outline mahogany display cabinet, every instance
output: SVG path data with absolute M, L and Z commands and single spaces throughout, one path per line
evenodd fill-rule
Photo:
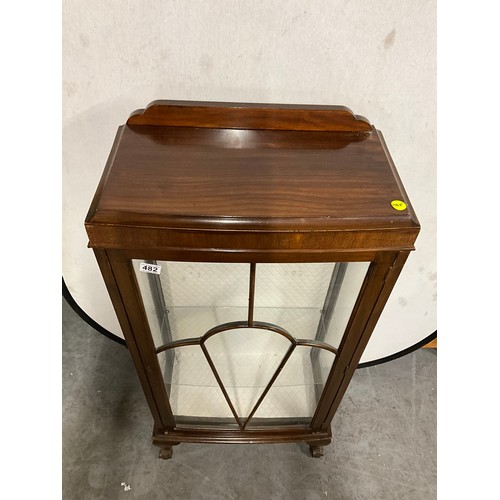
M 85 223 L 90 246 L 94 251 L 153 418 L 153 443 L 160 448 L 160 458 L 171 458 L 173 446 L 182 443 L 308 443 L 313 456 L 320 456 L 332 439 L 331 423 L 378 319 L 419 232 L 419 224 L 381 134 L 368 120 L 341 106 L 329 106 L 158 101 L 134 112 L 119 129 Z

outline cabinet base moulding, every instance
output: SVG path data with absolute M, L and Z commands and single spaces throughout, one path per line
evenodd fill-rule
M 172 458 L 174 446 L 184 443 L 227 444 L 255 444 L 306 443 L 309 447 L 312 457 L 321 457 L 324 453 L 323 447 L 328 446 L 332 440 L 331 430 L 318 432 L 303 428 L 293 429 L 288 428 L 280 430 L 270 428 L 263 430 L 247 430 L 243 431 L 215 430 L 201 431 L 197 429 L 190 430 L 186 429 L 169 431 L 164 433 L 155 429 L 153 431 L 152 443 L 160 448 L 159 457 L 163 459 L 168 459 Z

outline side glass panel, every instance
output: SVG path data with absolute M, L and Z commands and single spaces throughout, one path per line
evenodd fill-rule
M 133 265 L 172 408 L 177 424 L 223 425 L 227 427 L 243 429 L 289 422 L 308 424 L 313 417 L 368 269 L 370 262 L 334 263 L 259 264 L 196 263 L 134 260 Z M 142 263 L 157 267 L 158 274 L 140 271 Z

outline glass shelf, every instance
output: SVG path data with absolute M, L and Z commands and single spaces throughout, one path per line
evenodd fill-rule
M 212 328 L 222 324 L 237 321 L 245 321 L 249 310 L 245 307 L 173 307 L 168 309 L 168 319 L 173 340 L 192 337 L 200 337 Z M 279 307 L 271 308 L 255 307 L 254 317 L 255 321 L 267 322 L 277 325 L 286 330 L 293 336 L 297 338 L 315 338 L 321 314 L 321 308 L 296 309 Z

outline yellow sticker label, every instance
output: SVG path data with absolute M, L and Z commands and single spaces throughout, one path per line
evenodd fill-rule
M 399 200 L 395 200 L 391 201 L 391 206 L 395 209 L 399 211 L 405 210 L 407 207 L 405 203 L 403 201 Z

